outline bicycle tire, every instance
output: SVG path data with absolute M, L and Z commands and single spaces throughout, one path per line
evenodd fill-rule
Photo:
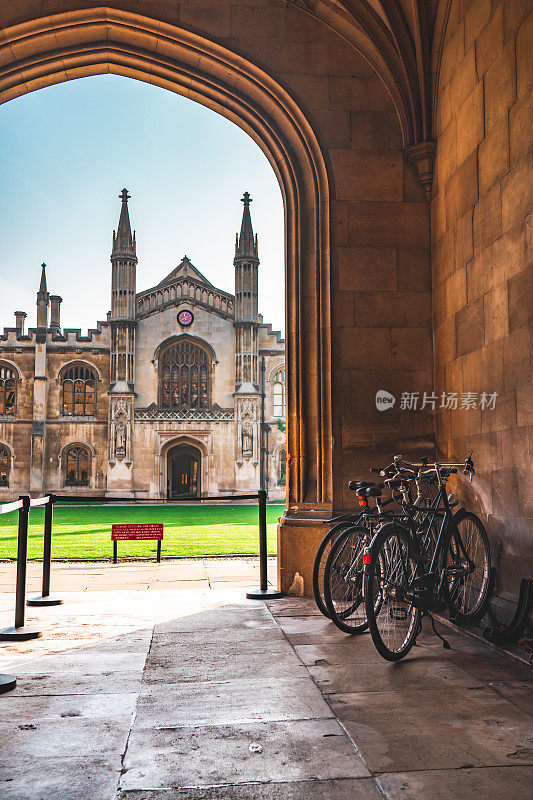
M 445 555 L 445 570 L 467 559 L 476 565 L 476 569 L 468 573 L 465 579 L 445 575 L 442 584 L 442 594 L 449 611 L 450 619 L 460 625 L 474 625 L 484 616 L 490 595 L 490 545 L 486 531 L 480 519 L 471 512 L 461 510 L 454 516 L 445 540 L 443 551 Z
M 364 547 L 369 538 L 369 530 L 362 525 L 353 525 L 340 534 L 331 548 L 324 571 L 324 599 L 331 621 L 342 631 L 350 635 L 356 635 L 364 632 L 368 627 L 362 591 L 363 568 L 362 555 Z M 339 602 L 337 590 L 339 585 L 348 606 L 340 611 L 334 603 Z M 360 561 L 354 573 L 353 568 L 354 560 L 350 542 L 352 536 L 358 549 L 355 558 Z M 356 610 L 358 614 L 353 620 L 349 619 Z M 338 577 L 336 581 L 332 580 L 334 575 Z M 349 575 L 349 583 L 344 579 Z M 345 556 L 345 561 L 340 560 Z
M 364 588 L 366 615 L 371 636 L 378 653 L 386 660 L 396 662 L 405 657 L 412 648 L 419 630 L 421 612 L 406 600 L 401 600 L 401 592 L 408 586 L 409 578 L 416 572 L 416 563 L 412 557 L 412 540 L 403 528 L 393 523 L 383 526 L 373 539 L 370 549 L 370 563 L 366 567 L 364 579 Z M 406 622 L 405 626 L 396 626 L 396 622 Z M 400 592 L 399 597 L 391 593 Z
M 330 618 L 329 613 L 324 600 L 324 569 L 331 547 L 333 540 L 344 530 L 352 524 L 348 521 L 344 521 L 339 523 L 329 530 L 323 538 L 317 550 L 314 561 L 312 576 L 313 595 L 317 606 L 320 611 L 326 618 Z

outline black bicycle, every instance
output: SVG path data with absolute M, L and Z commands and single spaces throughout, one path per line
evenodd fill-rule
M 340 535 L 345 531 L 355 525 L 364 524 L 365 514 L 369 509 L 367 501 L 362 502 L 358 497 L 358 501 L 362 506 L 358 511 L 348 512 L 325 521 L 324 524 L 333 525 L 323 538 L 317 550 L 314 561 L 312 575 L 313 594 L 318 608 L 324 616 L 330 618 L 324 595 L 324 578 L 326 562 L 333 546 Z M 364 486 L 374 486 L 368 482 L 350 481 L 348 485 L 352 491 Z
M 393 474 L 403 498 L 403 515 L 381 526 L 363 555 L 365 610 L 369 629 L 378 652 L 387 660 L 398 661 L 410 651 L 420 630 L 421 614 L 448 609 L 452 619 L 460 624 L 473 624 L 483 616 L 489 597 L 490 573 L 490 548 L 485 528 L 476 515 L 461 508 L 455 514 L 446 490 L 446 480 L 462 466 L 472 480 L 474 467 L 470 453 L 464 463 L 443 464 L 439 463 L 428 464 L 425 458 L 421 464 L 407 464 L 399 456 L 383 474 Z M 435 483 L 436 492 L 426 508 L 411 499 L 410 485 L 414 482 L 419 488 L 422 482 Z
M 317 605 L 326 607 L 326 614 L 340 630 L 351 635 L 361 633 L 367 628 L 367 624 L 363 592 L 363 551 L 370 543 L 377 526 L 388 516 L 381 508 L 394 500 L 381 501 L 381 497 L 384 484 L 364 481 L 350 481 L 348 487 L 356 493 L 360 514 L 345 515 L 344 521 L 335 526 L 324 538 L 319 548 L 315 561 L 313 580 Z
M 325 534 L 317 550 L 314 561 L 312 576 L 312 582 L 314 598 L 318 608 L 323 615 L 329 618 L 330 616 L 324 597 L 324 576 L 325 566 L 331 549 L 339 535 L 348 528 L 359 522 L 361 515 L 357 513 L 348 513 L 328 520 L 325 524 L 330 524 L 334 523 L 332 528 Z

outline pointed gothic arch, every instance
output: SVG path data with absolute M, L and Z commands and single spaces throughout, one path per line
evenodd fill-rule
M 288 449 L 288 503 L 297 503 L 300 509 L 332 506 L 332 480 L 330 242 L 330 180 L 319 141 L 307 117 L 285 88 L 254 63 L 214 42 L 173 25 L 122 10 L 100 7 L 47 16 L 4 29 L 0 52 L 0 103 L 60 81 L 109 72 L 150 82 L 190 98 L 225 116 L 247 132 L 265 153 L 280 183 L 285 209 L 287 299 Z

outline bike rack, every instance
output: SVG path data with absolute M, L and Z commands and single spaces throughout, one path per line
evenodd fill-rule
M 508 625 L 502 629 L 492 627 L 488 627 L 483 630 L 483 638 L 495 645 L 503 645 L 516 643 L 523 633 L 527 624 L 529 610 L 533 601 L 533 581 L 525 578 L 521 581 L 518 600 L 514 615 L 512 619 Z

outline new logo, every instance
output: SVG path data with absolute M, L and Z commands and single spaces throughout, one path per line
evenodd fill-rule
M 377 390 L 375 398 L 375 402 L 377 410 L 384 411 L 389 409 L 393 407 L 395 403 L 395 396 L 384 390 Z

